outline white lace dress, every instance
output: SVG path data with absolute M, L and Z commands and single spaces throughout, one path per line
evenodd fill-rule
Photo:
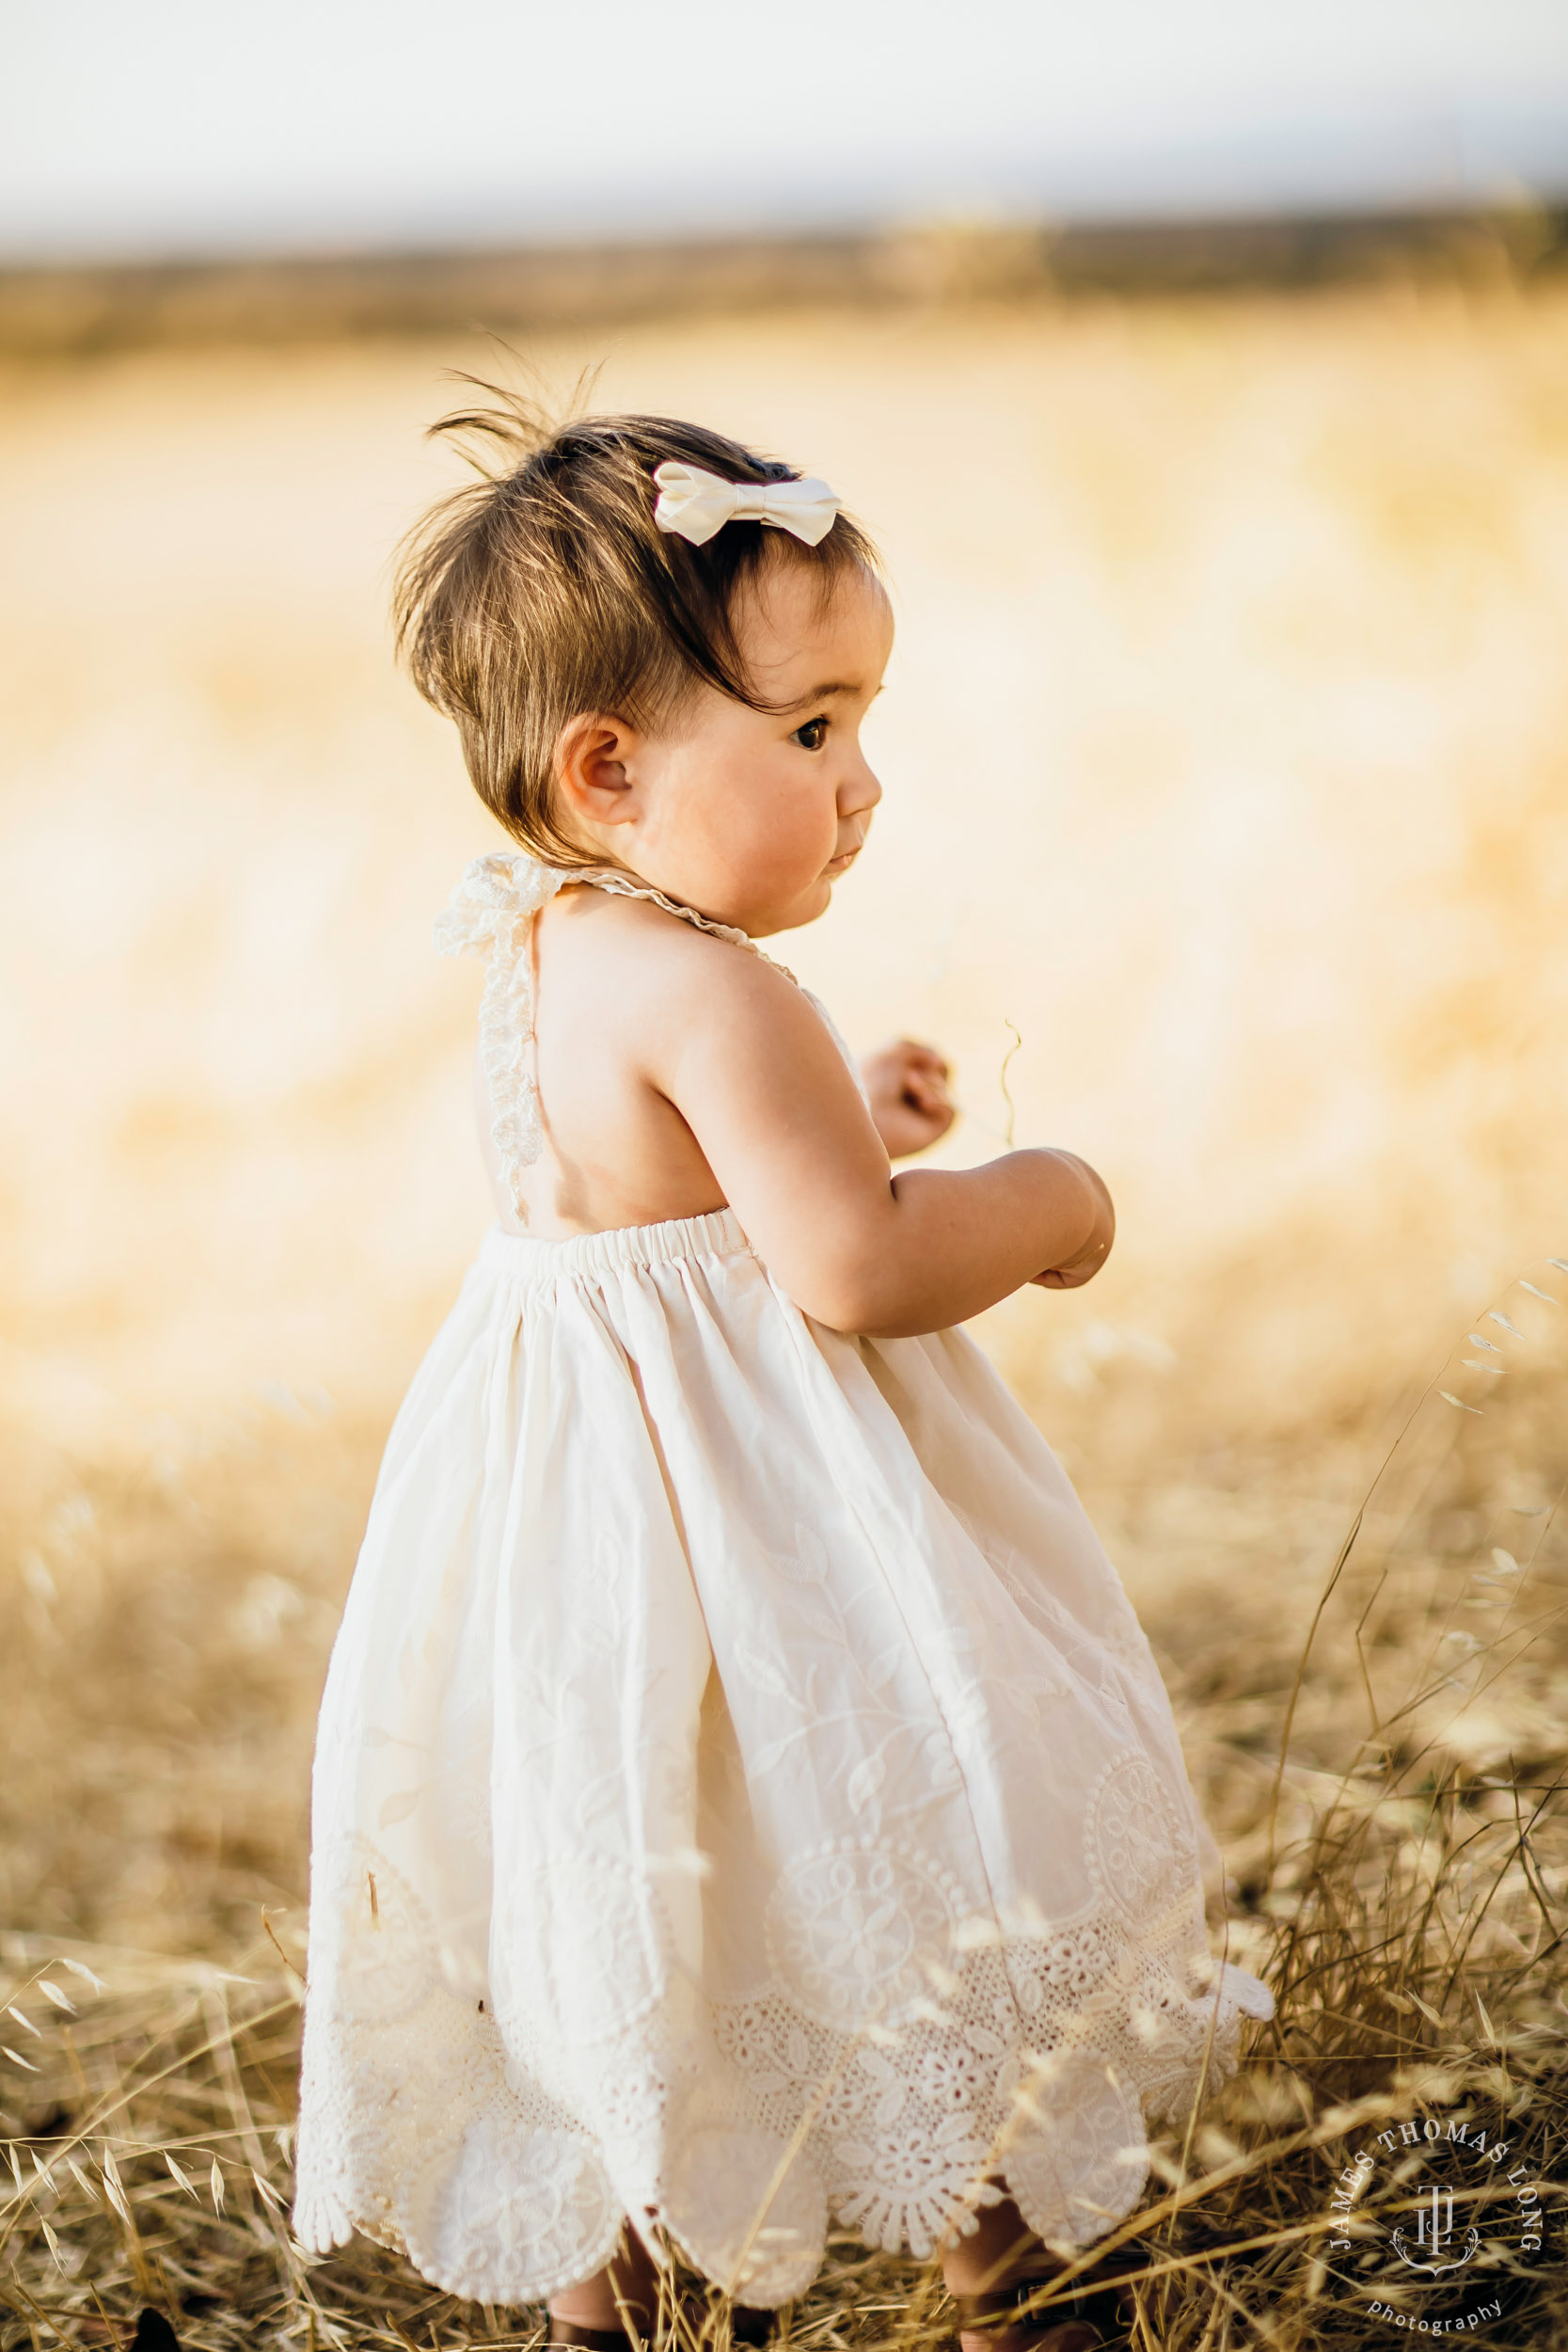
M 874 2243 L 925 2254 L 956 2214 L 1007 2188 L 1034 2229 L 1058 2242 L 1088 2243 L 1135 2204 L 1147 2175 L 1146 2121 L 1178 2116 L 1234 2062 L 1240 2012 L 1268 2014 L 1263 1988 L 1209 1956 L 1196 1817 L 1164 1690 L 1134 1616 L 1065 1475 L 977 1348 L 959 1331 L 879 1343 L 835 1334 L 796 1309 L 727 1213 L 558 1242 L 489 1234 L 393 1428 L 324 1697 L 314 1779 L 312 1890 L 295 2228 L 319 2251 L 365 2230 L 453 2293 L 505 2305 L 535 2300 L 594 2271 L 612 2252 L 624 2213 L 653 2217 L 710 2278 L 752 2304 L 783 2303 L 810 2281 L 832 2217 Z M 503 1159 L 515 1170 L 539 1144 L 530 1073 L 530 919 L 562 878 L 519 856 L 471 867 L 441 941 L 490 952 L 483 1043 Z

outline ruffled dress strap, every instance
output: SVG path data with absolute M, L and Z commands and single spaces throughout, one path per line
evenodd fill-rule
M 483 954 L 489 959 L 480 1015 L 481 1060 L 486 1075 L 492 1133 L 511 1203 L 521 1221 L 528 1221 L 521 1187 L 522 1171 L 537 1160 L 543 1148 L 542 1121 L 531 1047 L 534 1037 L 535 997 L 531 936 L 534 916 L 572 876 L 522 853 L 494 852 L 471 862 L 435 928 L 435 945 L 448 955 Z
M 606 893 L 647 900 L 695 929 L 739 946 L 771 962 L 746 931 L 716 921 L 616 867 L 594 867 L 577 870 L 569 879 L 591 884 Z
M 531 936 L 533 919 L 563 885 L 589 885 L 610 894 L 644 899 L 699 930 L 738 946 L 768 962 L 795 985 L 823 1021 L 862 1094 L 867 1093 L 852 1053 L 821 1000 L 740 929 L 718 922 L 619 869 L 606 866 L 559 869 L 520 852 L 492 852 L 470 863 L 434 930 L 436 946 L 442 954 L 485 954 L 488 965 L 480 1018 L 481 1056 L 489 1091 L 491 1129 L 510 1200 L 521 1222 L 528 1221 L 521 1188 L 522 1171 L 537 1160 L 543 1148 L 543 1128 L 532 1053 L 536 1008 Z

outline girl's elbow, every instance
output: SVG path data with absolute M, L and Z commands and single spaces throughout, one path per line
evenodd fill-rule
M 888 1327 L 888 1308 L 873 1288 L 851 1285 L 830 1285 L 812 1288 L 804 1294 L 793 1294 L 797 1305 L 814 1321 L 840 1334 L 854 1337 L 879 1338 L 896 1336 Z
M 907 1302 L 898 1294 L 898 1288 L 874 1263 L 817 1267 L 803 1275 L 798 1285 L 787 1286 L 793 1302 L 814 1321 L 844 1335 L 872 1338 L 906 1336 L 913 1327 L 907 1321 Z

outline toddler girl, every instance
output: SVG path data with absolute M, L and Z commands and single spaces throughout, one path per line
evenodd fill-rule
M 1020 1150 L 968 1172 L 889 1170 L 948 1123 L 941 1061 L 911 1045 L 880 1057 L 868 1096 L 823 1009 L 755 942 L 815 919 L 861 852 L 880 790 L 858 741 L 893 636 L 872 548 L 829 490 L 707 430 L 643 416 L 534 429 L 519 405 L 449 421 L 499 437 L 503 465 L 440 507 L 412 542 L 400 580 L 401 638 L 422 692 L 456 722 L 478 791 L 519 847 L 471 866 L 438 930 L 443 948 L 486 955 L 479 1077 L 498 1219 L 394 1425 L 328 1680 L 315 1763 L 311 1915 L 296 2228 L 319 2250 L 367 2230 L 447 2290 L 495 2304 L 549 2300 L 551 2342 L 616 2347 L 649 2323 L 651 2262 L 673 2246 L 736 2302 L 740 2333 L 807 2287 L 835 2219 L 884 2248 L 942 2254 L 970 2352 L 1100 2342 L 1092 2324 L 1018 2320 L 1014 2285 L 1129 2213 L 1147 2178 L 1146 2120 L 1180 2117 L 1268 1995 L 1206 1947 L 1196 1821 L 1164 1691 L 1134 1617 L 1063 1472 L 959 1324 L 1028 1281 L 1069 1289 L 1103 1264 L 1114 1228 L 1105 1186 L 1069 1152 Z

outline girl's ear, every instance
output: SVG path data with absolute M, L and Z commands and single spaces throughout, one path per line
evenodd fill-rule
M 569 827 L 592 834 L 636 820 L 639 796 L 629 768 L 641 738 L 626 723 L 612 714 L 582 713 L 569 721 L 559 735 L 554 752 L 557 791 Z

